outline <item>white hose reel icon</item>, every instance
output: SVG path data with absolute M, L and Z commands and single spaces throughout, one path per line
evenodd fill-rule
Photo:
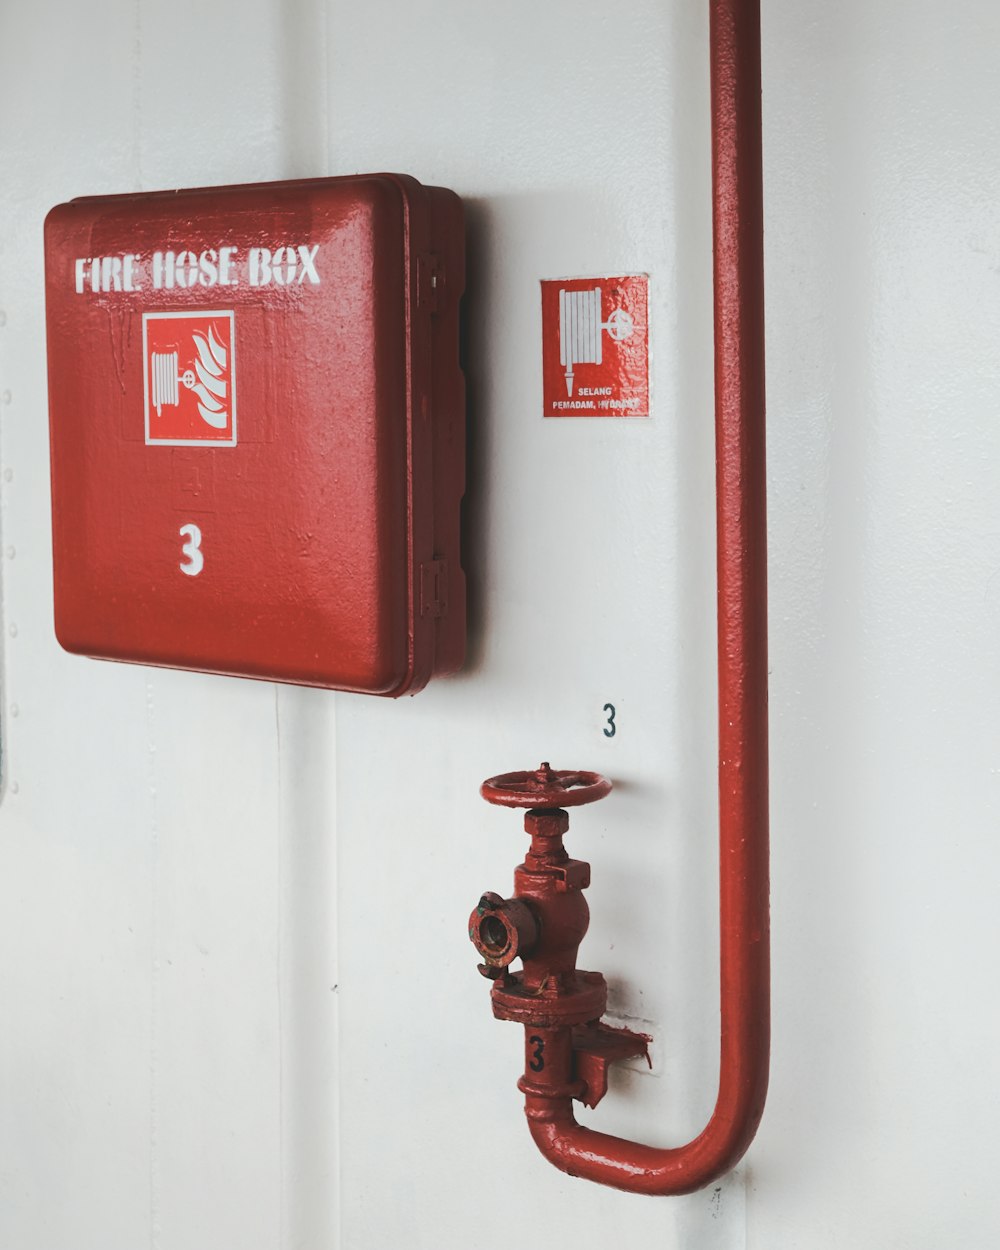
M 179 402 L 179 384 L 182 383 L 189 390 L 194 389 L 195 377 L 193 370 L 187 368 L 182 374 L 178 374 L 178 352 L 160 353 L 153 351 L 151 357 L 153 403 L 158 416 L 162 416 L 162 406 L 166 404 L 176 406 Z
M 607 321 L 601 321 L 602 288 L 598 286 L 589 290 L 575 291 L 559 289 L 560 330 L 560 362 L 565 370 L 567 396 L 573 396 L 574 364 L 582 363 L 599 365 L 603 364 L 603 344 L 602 331 L 607 331 L 613 341 L 620 342 L 630 338 L 634 330 L 634 320 L 626 310 L 620 307 L 613 310 Z

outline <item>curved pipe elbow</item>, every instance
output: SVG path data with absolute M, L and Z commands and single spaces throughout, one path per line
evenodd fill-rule
M 753 1140 L 762 1114 L 767 1090 L 767 1065 L 755 1086 L 748 1091 L 744 1105 L 728 1111 L 719 1106 L 703 1132 L 686 1145 L 675 1148 L 655 1148 L 590 1129 L 576 1123 L 570 1099 L 527 1098 L 526 1115 L 533 1140 L 547 1160 L 566 1174 L 629 1192 L 655 1196 L 669 1196 L 690 1193 L 707 1186 L 736 1166 Z

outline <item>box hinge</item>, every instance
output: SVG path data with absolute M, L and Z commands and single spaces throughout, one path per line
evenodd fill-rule
M 445 275 L 441 257 L 433 253 L 417 257 L 417 277 L 418 307 L 423 311 L 433 315 L 441 310 Z
M 441 617 L 447 613 L 448 603 L 447 561 L 438 560 L 420 564 L 420 616 Z

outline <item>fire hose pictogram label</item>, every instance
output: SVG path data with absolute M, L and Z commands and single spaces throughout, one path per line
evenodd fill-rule
M 544 416 L 649 416 L 648 357 L 648 278 L 644 275 L 542 281 Z
M 233 311 L 210 311 L 196 313 L 148 313 L 143 315 L 143 337 L 145 401 L 145 440 L 147 444 L 236 446 L 235 344 Z

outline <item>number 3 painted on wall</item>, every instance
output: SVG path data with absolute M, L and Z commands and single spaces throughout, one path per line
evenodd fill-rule
M 186 562 L 180 563 L 179 567 L 183 573 L 193 577 L 199 575 L 204 566 L 204 557 L 200 548 L 202 539 L 201 529 L 195 524 L 186 524 L 179 529 L 180 536 L 190 539 L 182 548 L 182 555 L 186 557 Z

